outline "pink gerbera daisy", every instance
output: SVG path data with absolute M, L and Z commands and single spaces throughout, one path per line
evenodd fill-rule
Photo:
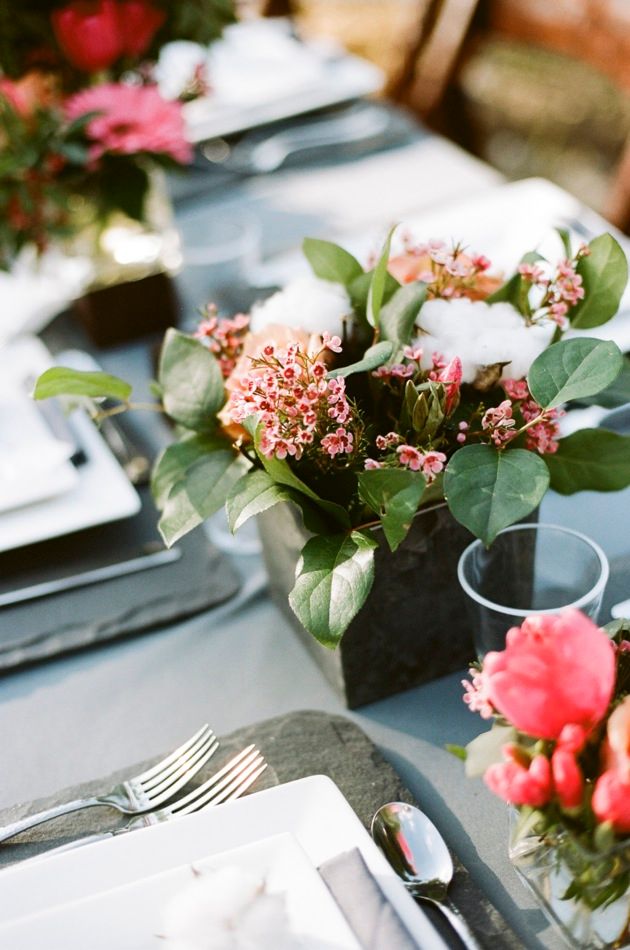
M 122 84 L 109 83 L 86 89 L 69 98 L 65 105 L 66 117 L 72 121 L 91 112 L 99 113 L 87 124 L 87 134 L 93 144 L 90 150 L 90 159 L 96 160 L 106 153 L 131 155 L 144 152 L 169 156 L 178 162 L 187 163 L 192 159 L 192 148 L 185 136 L 185 129 L 180 103 L 164 100 L 155 86 L 131 86 Z

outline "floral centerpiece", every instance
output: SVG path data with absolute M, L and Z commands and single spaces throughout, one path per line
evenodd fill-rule
M 534 616 L 507 633 L 505 651 L 488 653 L 480 666 L 471 670 L 472 681 L 465 681 L 465 701 L 484 718 L 494 720 L 492 728 L 459 752 L 465 757 L 469 775 L 483 774 L 487 787 L 517 810 L 510 851 L 514 864 L 573 943 L 584 948 L 630 946 L 630 623 L 620 620 L 601 630 L 579 611 L 568 610 L 557 616 Z
M 193 151 L 187 141 L 180 101 L 165 99 L 155 80 L 154 63 L 163 44 L 179 39 L 208 43 L 220 34 L 222 26 L 234 18 L 229 0 L 197 0 L 193 3 L 176 3 L 171 0 L 73 0 L 65 2 L 27 0 L 9 11 L 7 3 L 0 5 L 0 265 L 6 268 L 25 245 L 42 250 L 54 241 L 80 231 L 95 221 L 102 228 L 114 211 L 138 222 L 148 218 L 151 171 L 157 166 L 169 168 L 190 161 Z M 202 76 L 192 77 L 189 89 L 203 90 Z
M 375 550 L 383 543 L 394 552 L 403 544 L 417 513 L 446 502 L 453 518 L 489 545 L 500 530 L 535 510 L 550 485 L 566 494 L 584 489 L 615 490 L 630 484 L 630 438 L 600 429 L 585 429 L 561 439 L 557 420 L 567 402 L 596 398 L 626 401 L 629 369 L 615 343 L 581 336 L 562 340 L 565 329 L 596 327 L 614 316 L 627 279 L 626 257 L 610 234 L 574 250 L 563 233 L 564 257 L 554 266 L 530 253 L 506 283 L 491 275 L 488 259 L 438 241 L 391 256 L 390 235 L 376 264 L 367 271 L 345 250 L 329 242 L 307 239 L 303 248 L 316 276 L 291 285 L 245 315 L 222 320 L 211 310 L 193 337 L 169 330 L 163 345 L 156 389 L 160 408 L 177 424 L 177 439 L 156 462 L 152 487 L 161 512 L 160 529 L 167 544 L 172 544 L 226 503 L 231 528 L 280 503 L 289 502 L 300 511 L 309 536 L 300 555 L 290 606 L 305 628 L 324 645 L 335 646 L 368 597 L 374 581 Z M 132 405 L 129 385 L 114 377 L 76 373 L 57 367 L 39 379 L 36 398 L 69 393 L 118 399 L 121 404 L 105 412 L 120 412 Z

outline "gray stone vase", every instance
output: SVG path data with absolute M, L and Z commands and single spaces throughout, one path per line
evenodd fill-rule
M 474 537 L 453 518 L 445 503 L 417 513 L 406 539 L 395 553 L 391 552 L 380 528 L 373 529 L 379 545 L 375 553 L 375 580 L 367 601 L 349 626 L 336 650 L 323 647 L 302 627 L 288 604 L 288 595 L 294 584 L 295 568 L 301 550 L 309 536 L 292 505 L 277 505 L 257 518 L 272 595 L 328 678 L 340 692 L 349 708 L 355 708 L 466 667 L 475 655 L 464 595 L 458 584 L 456 569 L 459 556 Z

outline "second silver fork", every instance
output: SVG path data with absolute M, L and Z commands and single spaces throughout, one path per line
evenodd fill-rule
M 19 820 L 0 828 L 0 843 L 20 833 L 49 820 L 85 808 L 96 806 L 109 806 L 124 814 L 140 814 L 157 808 L 177 794 L 199 771 L 219 747 L 219 742 L 207 723 L 185 743 L 153 767 L 119 784 L 106 794 L 66 802 Z

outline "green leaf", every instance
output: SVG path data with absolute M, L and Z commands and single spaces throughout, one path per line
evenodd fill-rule
M 363 268 L 356 258 L 343 248 L 332 242 L 311 238 L 304 238 L 302 245 L 303 251 L 315 275 L 325 280 L 341 284 L 347 287 L 356 278 L 363 274 Z
M 212 430 L 216 425 L 216 414 L 222 406 L 225 399 L 224 382 L 218 362 L 212 354 L 200 341 L 171 328 L 166 333 L 160 359 L 158 380 L 163 390 L 163 401 L 166 412 L 177 422 L 192 430 Z
M 382 339 L 391 341 L 398 346 L 403 346 L 409 344 L 411 340 L 416 318 L 427 297 L 427 284 L 418 281 L 414 281 L 399 288 L 381 310 L 380 330 Z
M 384 533 L 391 550 L 395 551 L 406 536 L 424 491 L 426 480 L 421 473 L 403 469 L 380 469 L 360 473 L 358 477 L 360 498 L 380 517 Z
M 557 452 L 544 458 L 551 477 L 551 488 L 563 494 L 572 494 L 580 490 L 613 491 L 622 489 L 630 485 L 630 437 L 601 429 L 582 429 L 559 441 Z
M 571 244 L 570 232 L 567 229 L 559 227 L 555 229 L 559 236 L 562 242 L 565 255 L 567 259 L 571 259 L 573 255 Z
M 445 471 L 444 489 L 450 511 L 458 521 L 489 546 L 501 530 L 524 517 L 536 508 L 542 499 L 549 485 L 549 473 L 543 460 L 532 452 L 522 449 L 498 450 L 491 446 L 478 444 L 461 447 L 451 458 Z
M 359 372 L 366 372 L 377 368 L 382 365 L 391 357 L 394 347 L 392 342 L 383 340 L 370 347 L 366 350 L 362 359 L 356 363 L 348 365 L 332 371 L 328 373 L 328 378 L 346 377 Z
M 377 328 L 379 324 L 381 307 L 383 303 L 386 278 L 388 271 L 388 267 L 391 243 L 395 227 L 389 231 L 386 239 L 378 262 L 373 272 L 368 295 L 366 314 L 368 322 L 372 327 Z
M 35 399 L 41 400 L 57 396 L 70 395 L 84 396 L 94 398 L 112 398 L 126 403 L 133 389 L 130 384 L 119 378 L 102 372 L 81 371 L 63 367 L 55 367 L 45 371 L 36 382 L 33 395 Z
M 370 288 L 372 282 L 374 270 L 363 273 L 353 280 L 347 289 L 350 296 L 353 307 L 358 314 L 363 316 L 367 324 L 366 312 Z M 399 289 L 401 285 L 389 272 L 386 273 L 382 304 L 388 302 L 391 298 Z
M 222 507 L 232 488 L 246 471 L 249 464 L 245 458 L 228 448 L 216 451 L 203 457 L 187 469 L 183 477 L 173 485 L 166 501 L 158 527 L 166 545 L 170 547 L 178 540 Z
M 446 743 L 444 749 L 462 761 L 466 761 L 467 755 L 467 751 L 464 747 L 454 744 Z
M 622 353 L 614 342 L 597 340 L 589 338 L 577 338 L 561 341 L 550 346 L 535 359 L 530 368 L 527 380 L 530 391 L 535 400 L 544 408 L 551 409 L 571 400 L 591 396 L 605 389 L 619 374 L 623 365 Z
M 352 620 L 364 603 L 372 587 L 374 576 L 374 553 L 377 543 L 368 533 L 353 530 L 350 534 L 315 536 L 308 541 L 301 554 L 296 570 L 296 583 L 289 596 L 290 606 L 303 625 L 319 642 L 328 647 L 335 647 Z
M 626 357 L 624 357 L 622 368 L 620 373 L 612 383 L 603 390 L 591 397 L 584 397 L 579 400 L 579 404 L 600 406 L 609 409 L 614 409 L 624 406 L 630 402 L 630 360 Z
M 228 446 L 226 440 L 200 434 L 196 434 L 168 446 L 159 456 L 154 465 L 151 478 L 151 490 L 158 509 L 163 510 L 173 485 L 184 477 L 187 470 L 200 459 L 214 451 L 225 450 Z
M 581 329 L 596 327 L 610 320 L 618 311 L 620 302 L 628 280 L 628 264 L 626 256 L 619 244 L 610 234 L 606 233 L 599 236 L 589 243 L 590 254 L 580 259 L 577 266 L 577 272 L 582 278 L 585 296 L 569 313 L 572 326 Z
M 490 730 L 480 734 L 466 746 L 466 776 L 472 778 L 482 776 L 489 766 L 502 760 L 501 750 L 505 744 L 516 740 L 517 736 L 516 730 L 511 726 L 503 726 L 494 724 Z
M 305 483 L 295 474 L 286 460 L 273 457 L 268 459 L 260 450 L 260 436 L 261 428 L 259 423 L 255 431 L 254 440 L 255 450 L 265 470 L 276 483 L 293 489 L 308 498 L 332 517 L 337 523 L 346 527 L 350 527 L 350 520 L 346 509 L 339 505 L 321 498 Z
M 229 527 L 232 532 L 236 531 L 250 518 L 279 503 L 292 500 L 292 492 L 287 488 L 279 484 L 264 470 L 256 469 L 244 475 L 231 490 L 228 496 L 226 506 Z

